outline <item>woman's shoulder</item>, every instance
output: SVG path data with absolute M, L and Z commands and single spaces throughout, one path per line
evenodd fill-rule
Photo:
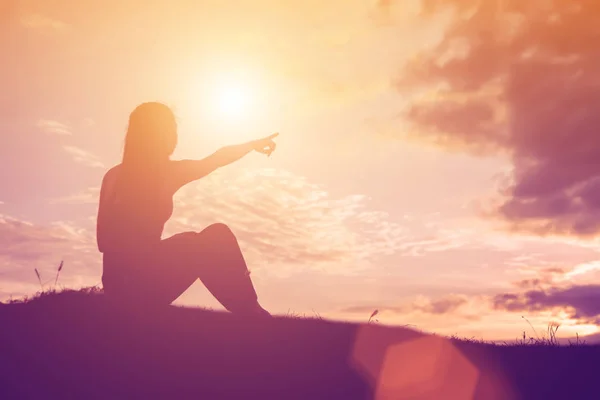
M 161 175 L 160 179 L 166 180 L 167 183 L 178 182 L 181 175 L 191 167 L 189 165 L 192 160 L 187 160 L 169 160 L 161 166 L 157 172 Z M 124 168 L 122 164 L 117 164 L 106 171 L 102 180 L 102 186 L 105 187 L 114 186 Z
M 119 164 L 114 166 L 107 170 L 103 177 L 102 182 L 103 186 L 107 185 L 111 185 L 116 179 L 118 175 L 121 168 L 121 164 Z

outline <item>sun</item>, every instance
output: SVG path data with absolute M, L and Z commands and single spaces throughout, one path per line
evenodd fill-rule
M 240 119 L 247 115 L 248 112 L 251 105 L 249 89 L 242 84 L 237 82 L 228 82 L 228 83 L 217 88 L 216 95 L 216 111 L 223 117 L 227 119 Z
M 280 104 L 274 100 L 272 80 L 259 69 L 248 67 L 228 68 L 225 62 L 210 68 L 206 67 L 183 80 L 181 85 L 185 91 L 181 101 L 183 105 L 179 108 L 182 124 L 182 131 L 188 131 L 193 135 L 199 135 L 191 132 L 201 132 L 205 139 L 208 135 L 218 141 L 219 146 L 221 138 L 225 142 L 237 140 L 246 140 L 253 132 L 268 131 L 272 125 L 273 115 L 278 116 L 273 111 L 273 105 Z

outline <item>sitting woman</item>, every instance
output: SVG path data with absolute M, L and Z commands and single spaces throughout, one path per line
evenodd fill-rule
M 161 239 L 163 228 L 173 211 L 172 197 L 181 187 L 241 158 L 252 151 L 270 155 L 276 147 L 273 139 L 277 134 L 244 144 L 225 147 L 202 160 L 169 160 L 177 144 L 177 129 L 175 116 L 168 107 L 160 103 L 151 102 L 139 105 L 130 115 L 122 162 L 108 171 L 103 178 L 97 218 L 97 240 L 99 251 L 103 253 L 103 270 L 102 281 L 105 294 L 115 300 L 128 303 L 134 302 L 151 305 L 169 305 L 199 278 L 207 288 L 226 309 L 234 313 L 269 315 L 259 304 L 243 255 L 232 231 L 225 224 L 213 224 L 201 231 L 180 233 L 165 239 Z

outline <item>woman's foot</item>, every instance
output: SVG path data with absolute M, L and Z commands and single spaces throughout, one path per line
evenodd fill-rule
M 253 316 L 264 317 L 272 317 L 270 313 L 262 307 L 259 303 L 255 303 L 254 305 L 239 310 L 233 311 L 234 314 L 241 315 Z
M 258 303 L 254 305 L 244 313 L 254 316 L 267 317 L 271 317 L 271 314 L 266 310 Z
M 272 317 L 272 315 L 260 305 L 257 305 L 257 308 L 255 309 L 255 313 L 258 315 L 266 317 Z

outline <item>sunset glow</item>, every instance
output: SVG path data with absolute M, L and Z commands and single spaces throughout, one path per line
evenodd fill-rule
M 0 49 L 11 56 L 2 61 L 0 109 L 0 216 L 0 302 L 40 290 L 34 267 L 50 283 L 60 262 L 65 260 L 58 284 L 68 287 L 100 285 L 103 261 L 95 243 L 99 190 L 105 171 L 121 162 L 129 115 L 136 106 L 147 101 L 164 101 L 176 114 L 179 143 L 171 159 L 200 159 L 225 146 L 248 142 L 278 131 L 277 150 L 269 157 L 255 152 L 184 187 L 175 194 L 173 214 L 165 226 L 163 238 L 223 221 L 236 234 L 264 306 L 275 314 L 294 313 L 365 322 L 376 309 L 379 322 L 397 325 L 410 324 L 430 332 L 495 340 L 515 339 L 525 331 L 544 331 L 550 322 L 563 323 L 559 336 L 600 335 L 600 164 L 598 70 L 596 27 L 600 7 L 587 1 L 568 9 L 567 2 L 551 1 L 540 9 L 509 2 L 449 0 L 366 1 L 358 0 L 306 1 L 255 0 L 219 1 L 33 0 L 0 10 Z M 223 308 L 199 282 L 177 300 L 177 304 Z

